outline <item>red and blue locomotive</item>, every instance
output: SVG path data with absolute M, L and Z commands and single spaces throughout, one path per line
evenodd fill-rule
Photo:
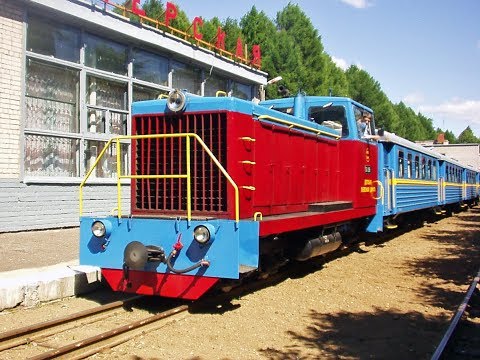
M 394 227 L 404 214 L 420 211 L 445 211 L 445 207 L 471 205 L 478 201 L 479 177 L 478 172 L 391 134 L 364 136 L 365 129 L 374 135 L 373 121 L 364 129 L 359 126 L 363 115 L 373 116 L 372 110 L 348 98 L 304 96 L 265 101 L 257 103 L 230 97 L 202 98 L 174 90 L 167 99 L 134 103 L 132 107 L 132 135 L 112 139 L 108 146 L 120 146 L 120 140 L 131 140 L 131 174 L 118 176 L 118 207 L 116 216 L 81 216 L 80 263 L 100 266 L 104 277 L 113 290 L 196 300 L 215 285 L 264 271 L 269 271 L 291 259 L 301 261 L 333 251 L 360 232 L 380 232 L 386 227 Z M 130 178 L 131 198 L 129 215 L 122 214 L 121 181 Z M 118 174 L 122 167 L 118 156 Z

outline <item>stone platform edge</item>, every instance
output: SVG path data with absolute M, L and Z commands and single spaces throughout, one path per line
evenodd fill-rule
M 101 275 L 100 268 L 92 266 L 78 265 L 74 263 L 65 263 L 47 267 L 35 269 L 24 269 L 0 273 L 0 311 L 13 308 L 19 306 L 30 307 L 35 306 L 41 303 L 86 293 L 93 291 L 101 286 Z

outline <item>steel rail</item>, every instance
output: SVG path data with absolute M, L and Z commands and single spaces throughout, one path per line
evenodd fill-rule
M 0 343 L 3 342 L 31 334 L 49 328 L 61 325 L 93 315 L 110 310 L 124 306 L 124 305 L 143 297 L 144 296 L 135 296 L 130 298 L 113 302 L 90 309 L 85 310 L 59 318 L 19 328 L 4 332 L 0 334 Z M 28 343 L 32 338 L 26 339 L 19 339 L 13 343 L 3 345 L 0 345 L 0 351 L 6 350 L 18 346 Z
M 467 292 L 462 302 L 457 309 L 456 313 L 453 317 L 447 330 L 431 358 L 431 360 L 438 360 L 442 354 L 451 337 L 464 313 L 472 295 L 476 287 L 480 280 L 480 270 L 479 270 L 467 291 Z
M 55 358 L 72 352 L 94 344 L 99 342 L 122 334 L 127 332 L 147 325 L 163 319 L 188 310 L 188 305 L 182 305 L 175 308 L 165 311 L 142 320 L 135 321 L 129 324 L 117 328 L 91 337 L 53 350 L 48 351 L 33 357 L 29 358 L 29 360 L 42 360 Z M 106 345 L 106 347 L 110 347 L 112 345 Z

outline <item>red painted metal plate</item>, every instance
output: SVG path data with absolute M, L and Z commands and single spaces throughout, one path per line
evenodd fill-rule
M 128 275 L 128 280 L 125 279 L 123 270 L 113 269 L 102 269 L 102 275 L 106 280 L 111 288 L 116 291 L 146 295 L 151 295 L 192 300 L 196 300 L 217 283 L 219 279 L 210 277 L 200 276 L 193 276 L 177 274 L 163 274 L 151 272 L 129 270 Z

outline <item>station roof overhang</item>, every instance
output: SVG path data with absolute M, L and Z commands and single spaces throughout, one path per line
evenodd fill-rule
M 163 54 L 170 55 L 176 60 L 183 61 L 222 73 L 228 78 L 260 85 L 267 83 L 267 73 L 260 70 L 222 56 L 212 51 L 198 46 L 168 33 L 147 25 L 130 22 L 129 19 L 97 5 L 95 1 L 75 0 L 20 0 L 30 8 L 56 15 L 59 19 L 68 20 L 68 23 L 88 28 L 97 35 L 106 35 L 115 40 L 126 40 L 138 47 L 145 47 L 151 51 L 157 50 Z

